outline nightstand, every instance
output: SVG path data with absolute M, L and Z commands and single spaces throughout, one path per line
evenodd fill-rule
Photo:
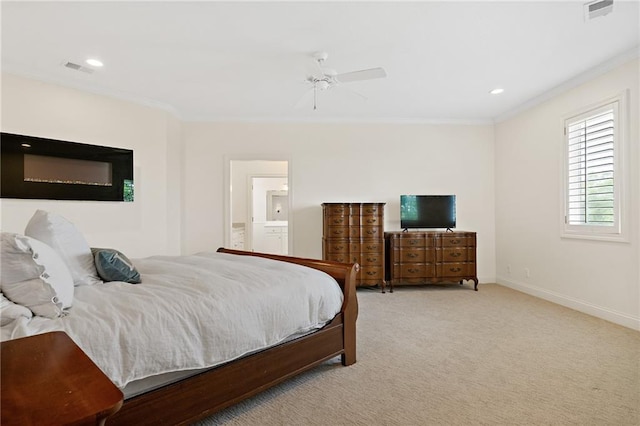
M 72 424 L 77 425 L 103 425 L 107 417 L 120 410 L 123 402 L 123 394 L 109 379 L 64 332 L 51 332 L 43 334 L 1 342 L 1 363 L 0 422 L 3 426 L 16 425 Z

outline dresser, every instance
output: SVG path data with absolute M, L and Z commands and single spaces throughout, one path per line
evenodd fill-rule
M 323 203 L 323 259 L 347 263 L 358 263 L 360 267 L 356 282 L 356 286 L 373 286 L 380 285 L 383 292 L 385 287 L 384 256 L 384 203 Z
M 443 282 L 457 282 L 461 284 L 465 280 L 473 280 L 476 292 L 478 284 L 476 261 L 476 233 L 457 231 L 451 232 L 435 231 L 384 232 L 386 257 L 386 279 L 392 291 L 394 284 L 427 284 Z

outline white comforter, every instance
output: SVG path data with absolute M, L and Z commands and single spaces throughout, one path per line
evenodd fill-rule
M 325 273 L 297 265 L 253 257 L 214 253 L 201 253 L 196 255 L 179 257 L 157 256 L 133 261 L 142 276 L 142 283 L 134 285 L 120 282 L 111 282 L 100 285 L 76 287 L 73 305 L 67 316 L 56 319 L 22 317 L 1 328 L 1 339 L 6 340 L 51 331 L 64 331 L 74 340 L 117 386 L 122 388 L 129 382 L 162 373 L 210 367 L 281 342 L 291 336 L 322 327 L 340 311 L 343 295 L 334 279 Z

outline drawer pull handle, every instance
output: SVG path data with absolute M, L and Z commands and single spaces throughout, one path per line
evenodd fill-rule
M 453 257 L 458 257 L 462 255 L 462 253 L 458 252 L 457 252 L 450 253 L 450 256 Z
M 367 258 L 367 261 L 370 262 L 376 262 L 377 260 L 377 258 L 371 257 Z
M 377 232 L 377 230 L 375 229 L 370 229 L 372 230 L 368 230 L 367 233 L 371 235 L 376 234 Z
M 344 220 L 343 218 L 338 218 L 340 219 L 334 219 L 333 222 L 335 224 L 341 224 L 345 221 Z
M 412 245 L 417 245 L 419 244 L 419 240 L 409 240 L 409 244 Z
M 370 224 L 376 223 L 378 221 L 375 219 L 367 219 L 367 223 Z
M 367 271 L 367 275 L 371 276 L 376 275 L 376 272 L 374 271 Z
M 344 232 L 344 230 L 340 229 L 339 230 L 335 230 L 334 229 L 333 234 L 338 235 L 342 235 Z
M 409 273 L 417 273 L 421 272 L 420 269 L 410 268 L 408 270 Z
M 453 244 L 459 244 L 460 242 L 460 240 L 458 239 L 454 240 L 450 240 L 450 243 Z
M 369 250 L 376 250 L 377 248 L 377 246 L 373 245 L 368 245 L 367 248 Z
M 339 250 L 343 250 L 344 248 L 344 246 L 340 245 L 338 246 L 336 246 L 335 249 Z
M 414 258 L 418 257 L 418 254 L 414 253 L 409 253 L 408 252 L 407 257 L 412 258 Z
M 457 268 L 450 268 L 450 271 L 453 272 L 459 272 L 463 269 L 459 267 L 455 267 Z

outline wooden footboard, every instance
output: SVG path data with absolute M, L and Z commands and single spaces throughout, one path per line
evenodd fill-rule
M 344 300 L 341 311 L 344 318 L 344 348 L 345 352 L 342 358 L 342 362 L 345 366 L 353 364 L 356 360 L 356 322 L 358 314 L 358 307 L 355 284 L 356 280 L 356 274 L 359 269 L 359 264 L 348 264 L 330 261 L 261 253 L 220 248 L 216 252 L 261 257 L 302 265 L 323 271 L 333 277 L 342 288 Z
M 164 424 L 168 425 L 189 424 L 239 402 L 336 356 L 341 355 L 342 365 L 350 365 L 356 361 L 356 323 L 358 308 L 355 286 L 355 277 L 359 265 L 318 260 L 225 249 L 221 248 L 217 252 L 262 257 L 303 265 L 326 272 L 338 281 L 344 294 L 344 300 L 340 313 L 328 324 L 320 330 L 308 335 L 225 364 L 183 380 L 126 400 L 121 410 L 107 420 L 107 424 L 138 425 Z

